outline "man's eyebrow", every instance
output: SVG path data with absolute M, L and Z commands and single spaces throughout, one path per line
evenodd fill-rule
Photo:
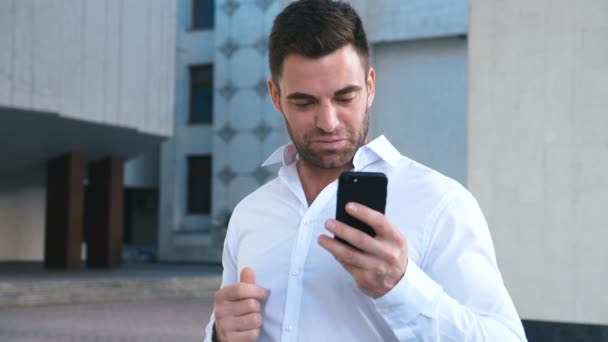
M 351 85 L 334 92 L 334 96 L 340 96 L 344 95 L 361 90 L 361 86 Z
M 314 100 L 317 99 L 313 96 L 309 94 L 299 92 L 295 92 L 288 95 L 287 98 L 289 100 Z
M 300 92 L 296 92 L 288 95 L 287 98 L 289 100 L 316 100 L 316 98 L 312 95 L 305 93 Z M 354 92 L 361 90 L 361 87 L 356 85 L 351 85 L 334 92 L 334 96 L 341 96 Z

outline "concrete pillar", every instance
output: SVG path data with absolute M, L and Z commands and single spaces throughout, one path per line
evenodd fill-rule
M 124 188 L 123 184 L 124 170 L 124 161 L 116 156 L 93 163 L 89 169 L 90 200 L 86 204 L 90 213 L 90 221 L 87 228 L 87 268 L 111 268 L 120 266 L 123 234 L 123 206 Z
M 84 171 L 84 162 L 82 157 L 78 152 L 73 152 L 47 162 L 47 184 L 45 230 L 45 240 L 44 263 L 46 268 L 80 268 L 81 252 L 83 225 L 83 205 L 84 191 L 83 187 Z

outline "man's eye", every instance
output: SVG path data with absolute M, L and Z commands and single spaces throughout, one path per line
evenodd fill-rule
M 304 109 L 307 108 L 312 105 L 312 102 L 305 102 L 301 103 L 295 103 L 295 106 L 300 109 Z
M 351 97 L 349 98 L 340 98 L 336 100 L 340 103 L 349 103 L 354 99 Z

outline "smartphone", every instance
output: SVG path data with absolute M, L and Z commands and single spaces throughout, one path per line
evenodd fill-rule
M 373 237 L 377 234 L 371 227 L 348 214 L 345 209 L 346 203 L 353 202 L 359 203 L 384 214 L 386 204 L 388 179 L 384 173 L 376 172 L 355 172 L 349 171 L 341 174 L 338 183 L 337 197 L 336 216 L 337 220 L 362 231 Z M 334 236 L 335 239 L 344 243 L 349 244 L 338 236 Z

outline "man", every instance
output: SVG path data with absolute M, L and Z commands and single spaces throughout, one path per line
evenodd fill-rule
M 369 65 L 367 39 L 359 16 L 348 4 L 326 0 L 302 0 L 290 4 L 276 17 L 269 41 L 269 58 L 271 73 L 268 85 L 274 106 L 283 116 L 292 142 L 273 153 L 265 164 L 283 162 L 277 177 L 242 200 L 235 209 L 228 228 L 223 254 L 223 287 L 216 293 L 214 313 L 207 327 L 207 341 L 378 341 L 440 340 L 445 341 L 525 341 L 523 328 L 497 268 L 492 242 L 483 215 L 471 194 L 456 182 L 403 156 L 383 136 L 371 141 L 367 140 L 368 110 L 374 100 L 375 72 Z M 389 179 L 386 215 L 354 203 L 346 205 L 347 212 L 374 228 L 375 238 L 334 220 L 338 176 L 346 170 L 384 172 Z M 333 239 L 335 233 L 356 248 Z

